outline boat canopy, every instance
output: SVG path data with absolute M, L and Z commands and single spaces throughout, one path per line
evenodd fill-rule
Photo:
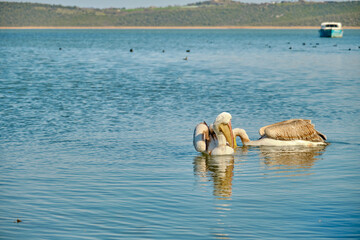
M 322 24 L 321 22 L 321 27 L 322 29 L 329 28 L 337 28 L 341 29 L 342 28 L 342 24 L 338 22 L 323 22 Z

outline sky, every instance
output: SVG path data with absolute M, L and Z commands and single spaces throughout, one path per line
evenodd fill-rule
M 200 2 L 205 0 L 2 0 L 0 1 L 15 2 L 31 2 L 51 4 L 57 4 L 65 6 L 89 7 L 94 8 L 108 8 L 112 7 L 117 8 L 125 8 L 129 9 L 134 8 L 155 6 L 156 7 L 161 7 L 177 5 L 185 5 L 191 3 Z M 279 2 L 282 0 L 241 0 L 241 2 L 253 3 L 270 2 Z M 296 0 L 287 0 L 290 1 L 298 1 Z M 314 1 L 322 1 L 320 0 L 311 0 Z

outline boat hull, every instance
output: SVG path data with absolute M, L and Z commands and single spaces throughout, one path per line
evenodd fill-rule
M 319 30 L 320 34 L 320 37 L 339 38 L 341 38 L 343 35 L 343 30 L 341 29 L 321 29 Z

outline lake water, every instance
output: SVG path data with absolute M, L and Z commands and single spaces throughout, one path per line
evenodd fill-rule
M 360 30 L 345 30 L 343 39 L 319 38 L 317 30 L 0 30 L 0 239 L 213 239 L 360 238 Z M 246 129 L 251 139 L 258 139 L 258 129 L 268 124 L 292 118 L 311 119 L 319 131 L 327 135 L 330 145 L 325 148 L 303 149 L 260 148 L 238 148 L 234 156 L 211 158 L 197 153 L 192 146 L 192 136 L 195 125 L 204 120 L 211 124 L 223 110 L 232 113 L 232 126 Z

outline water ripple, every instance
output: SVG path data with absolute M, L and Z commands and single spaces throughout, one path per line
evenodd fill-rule
M 358 121 L 360 109 L 358 70 L 359 51 L 341 51 L 358 43 L 359 31 L 347 30 L 343 39 L 319 39 L 316 30 L 201 30 L 10 30 L 0 30 L 0 236 L 7 239 L 173 239 L 304 238 L 326 238 L 337 237 L 358 238 L 359 204 Z M 258 130 L 261 126 L 291 118 L 311 118 L 318 129 L 326 134 L 332 144 L 323 149 L 238 148 L 235 156 L 215 158 L 196 154 L 192 145 L 193 126 L 204 120 L 210 124 L 221 111 L 228 111 L 233 115 L 232 126 L 246 129 L 251 139 L 258 139 Z M 303 46 L 302 42 L 320 42 L 318 47 Z M 287 42 L 291 42 L 294 51 L 290 51 Z

